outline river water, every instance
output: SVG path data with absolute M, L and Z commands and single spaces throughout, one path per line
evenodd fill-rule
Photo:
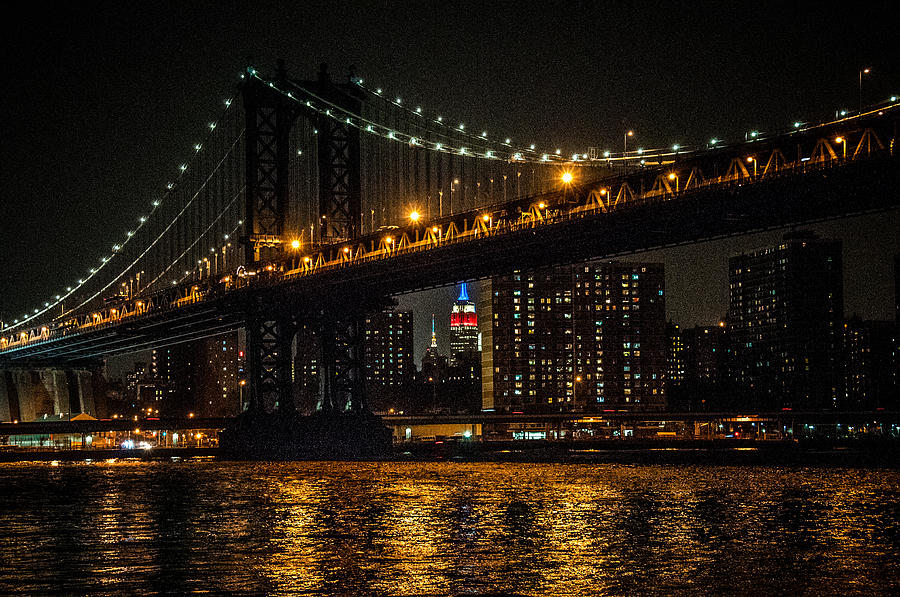
M 896 594 L 900 589 L 900 471 L 879 469 L 488 463 L 237 463 L 206 461 L 162 462 L 121 461 L 96 463 L 0 464 L 0 594 L 109 594 L 120 595 L 206 593 L 294 595 L 449 595 L 506 592 L 526 595 L 697 594 Z

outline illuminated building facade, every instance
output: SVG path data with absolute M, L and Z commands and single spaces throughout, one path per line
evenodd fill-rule
M 450 325 L 450 347 L 449 362 L 451 366 L 456 366 L 464 362 L 472 361 L 478 350 L 478 326 L 475 302 L 469 299 L 467 286 L 464 282 L 460 288 L 460 294 L 452 307 Z
M 853 318 L 843 323 L 843 352 L 841 360 L 844 376 L 843 393 L 838 403 L 839 408 L 847 410 L 867 410 L 879 408 L 894 410 L 898 405 L 898 390 L 895 379 L 894 345 L 896 341 L 897 323 L 890 321 L 863 321 L 857 318 Z
M 670 322 L 666 327 L 668 342 L 668 347 L 667 358 L 668 364 L 667 379 L 669 387 L 683 382 L 685 375 L 685 370 L 684 351 L 685 347 L 684 340 L 684 334 L 677 324 Z
M 415 373 L 414 348 L 413 312 L 388 310 L 372 314 L 366 318 L 365 355 L 366 389 L 368 399 L 372 409 L 378 411 L 396 408 L 404 393 L 408 391 Z
M 821 239 L 809 232 L 787 233 L 778 245 L 731 258 L 729 262 L 730 303 L 727 323 L 731 352 L 730 378 L 733 386 L 743 397 L 744 407 L 768 409 L 791 408 L 835 408 L 842 383 L 838 361 L 840 351 L 843 308 L 842 255 L 840 241 Z
M 659 264 L 604 262 L 495 277 L 482 285 L 479 306 L 482 316 L 482 342 L 483 408 L 504 411 L 548 411 L 571 410 L 596 411 L 624 408 L 630 410 L 658 410 L 666 405 L 667 349 L 663 266 Z
M 192 413 L 199 417 L 216 417 L 237 415 L 241 410 L 242 393 L 240 383 L 243 377 L 245 346 L 244 331 L 236 331 L 210 338 L 163 348 L 152 351 L 150 369 L 154 385 L 154 410 L 158 409 L 161 416 L 186 416 Z

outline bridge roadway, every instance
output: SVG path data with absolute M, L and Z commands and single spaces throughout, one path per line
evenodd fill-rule
M 296 258 L 291 264 L 276 264 L 271 272 L 262 267 L 252 280 L 225 290 L 220 285 L 195 293 L 196 287 L 175 300 L 169 296 L 142 311 L 139 301 L 131 317 L 115 319 L 108 311 L 95 315 L 98 324 L 63 333 L 50 333 L 46 327 L 26 340 L 2 338 L 0 365 L 31 365 L 76 363 L 183 342 L 222 333 L 243 326 L 250 306 L 261 301 L 304 313 L 367 297 L 385 297 L 518 270 L 572 263 L 900 207 L 900 170 L 895 146 L 897 106 L 867 122 L 838 122 L 770 141 L 722 149 L 700 158 L 708 169 L 733 172 L 691 187 L 689 175 L 700 171 L 688 158 L 614 178 L 564 188 L 557 192 L 411 226 L 343 245 L 322 248 L 319 253 Z M 828 142 L 849 129 L 856 131 L 857 152 L 876 123 L 880 149 L 860 159 L 847 159 L 847 137 L 843 141 L 845 156 L 842 160 Z M 797 161 L 767 175 L 750 175 L 743 163 L 749 154 L 761 161 L 766 151 L 770 156 L 766 169 L 783 149 L 797 151 Z M 675 171 L 688 180 L 681 189 L 662 188 L 665 173 Z M 613 206 L 613 195 L 624 196 L 625 187 L 646 189 L 654 179 L 654 191 L 643 191 Z

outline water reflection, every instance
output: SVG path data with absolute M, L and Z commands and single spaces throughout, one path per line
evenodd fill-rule
M 889 593 L 900 587 L 900 473 L 888 470 L 535 464 L 389 463 L 121 463 L 0 465 L 0 593 L 105 593 L 190 592 L 322 595 L 449 595 L 504 591 L 532 595 L 783 593 Z

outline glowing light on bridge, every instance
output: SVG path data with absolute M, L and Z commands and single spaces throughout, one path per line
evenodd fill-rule
M 568 184 L 572 182 L 573 178 L 573 177 L 572 173 L 567 171 L 563 173 L 561 178 L 564 183 Z

